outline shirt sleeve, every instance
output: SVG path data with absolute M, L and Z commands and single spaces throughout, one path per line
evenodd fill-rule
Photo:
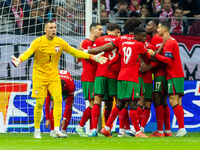
M 35 40 L 34 40 L 26 51 L 19 56 L 19 59 L 20 57 L 22 61 L 24 61 L 28 59 L 37 49 L 38 42 Z
M 117 37 L 115 41 L 111 41 L 111 43 L 115 49 L 116 48 L 118 47 L 119 40 L 120 42 L 120 37 L 118 37 L 118 39 Z

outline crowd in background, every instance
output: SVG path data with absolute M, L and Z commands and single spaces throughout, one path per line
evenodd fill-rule
M 58 34 L 67 34 L 71 35 L 76 34 L 85 34 L 85 0 L 1 0 L 0 6 L 1 18 L 1 24 L 6 17 L 6 20 L 13 20 L 14 24 L 14 33 L 30 34 L 42 35 L 45 21 L 53 19 L 58 25 Z M 142 26 L 145 27 L 148 21 L 153 17 L 157 17 L 160 21 L 167 20 L 171 22 L 171 28 L 170 32 L 173 33 L 181 34 L 200 35 L 200 0 L 101 0 L 100 11 L 101 23 L 105 28 L 108 22 L 116 22 L 123 27 L 124 21 L 129 17 L 141 17 L 142 21 Z M 96 22 L 97 14 L 97 0 L 93 0 L 93 22 Z M 10 32 L 9 27 L 8 26 L 6 31 L 1 28 L 1 32 L 4 31 Z

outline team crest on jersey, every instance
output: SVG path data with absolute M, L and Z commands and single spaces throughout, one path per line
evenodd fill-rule
M 55 52 L 59 52 L 60 50 L 60 46 L 55 46 Z

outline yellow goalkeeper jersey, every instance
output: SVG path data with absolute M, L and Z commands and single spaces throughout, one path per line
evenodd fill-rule
M 45 35 L 34 40 L 31 44 L 27 51 L 20 55 L 20 58 L 24 61 L 34 53 L 34 57 L 33 74 L 32 80 L 35 81 L 39 80 L 40 81 L 48 81 L 52 80 L 59 79 L 58 69 L 58 65 L 60 57 L 63 51 L 72 55 L 78 58 L 82 58 L 89 59 L 89 54 L 87 54 L 77 50 L 74 48 L 68 45 L 68 43 L 66 42 L 61 38 L 55 36 L 53 40 L 49 40 L 45 37 L 47 36 Z

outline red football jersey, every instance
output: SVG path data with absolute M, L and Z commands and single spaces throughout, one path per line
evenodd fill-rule
M 121 56 L 121 68 L 118 76 L 118 80 L 132 81 L 133 82 L 139 83 L 138 79 L 138 75 L 140 64 L 140 59 L 141 54 L 145 54 L 146 53 L 146 49 L 144 45 L 144 43 L 134 40 L 132 41 L 128 41 L 123 43 L 121 48 L 119 52 L 119 53 Z
M 67 90 L 68 91 L 68 95 L 74 95 L 75 87 L 75 85 L 73 79 L 70 74 L 70 73 L 65 70 L 60 70 L 59 73 L 60 79 L 63 79 L 65 82 L 66 83 L 64 88 L 63 91 Z
M 82 59 L 83 72 L 82 73 L 81 77 L 81 81 L 92 82 L 94 82 L 95 78 L 96 71 L 97 69 L 98 63 L 92 60 L 90 60 Z M 94 42 L 88 39 L 85 39 L 83 42 L 82 48 L 83 47 L 85 49 L 91 49 L 94 43 Z
M 157 63 L 158 65 L 158 62 L 152 62 L 152 64 L 151 62 L 152 66 L 156 65 L 154 69 L 153 67 L 154 72 L 153 70 L 154 74 L 154 77 L 161 76 L 166 76 L 166 66 L 162 61 L 161 63 L 160 61 L 158 66 Z M 154 49 L 151 50 L 155 50 L 159 49 L 160 46 L 163 41 L 162 37 L 160 37 L 158 33 L 154 35 L 151 40 L 150 44 L 155 47 L 154 48 Z
M 103 64 L 100 64 L 99 62 L 96 74 L 96 77 L 101 76 L 107 77 L 110 78 L 117 79 L 118 74 L 120 67 L 119 69 L 119 65 L 118 63 L 114 65 L 108 70 L 108 64 L 116 55 L 118 51 L 117 47 L 116 49 L 115 47 L 113 50 L 105 52 L 103 56 L 107 58 L 108 58 L 108 59 L 107 63 Z M 95 42 L 93 46 L 94 48 L 100 46 L 101 46 L 117 39 L 117 37 L 113 35 L 105 35 L 107 36 L 100 37 L 95 40 Z
M 184 74 L 183 70 L 180 56 L 179 51 L 179 46 L 177 41 L 173 38 L 170 39 L 165 42 L 164 48 L 163 46 L 163 51 L 161 55 L 157 54 L 156 53 L 155 58 L 166 63 L 167 80 L 173 78 L 185 77 L 184 76 Z M 163 55 L 165 56 L 162 56 Z

